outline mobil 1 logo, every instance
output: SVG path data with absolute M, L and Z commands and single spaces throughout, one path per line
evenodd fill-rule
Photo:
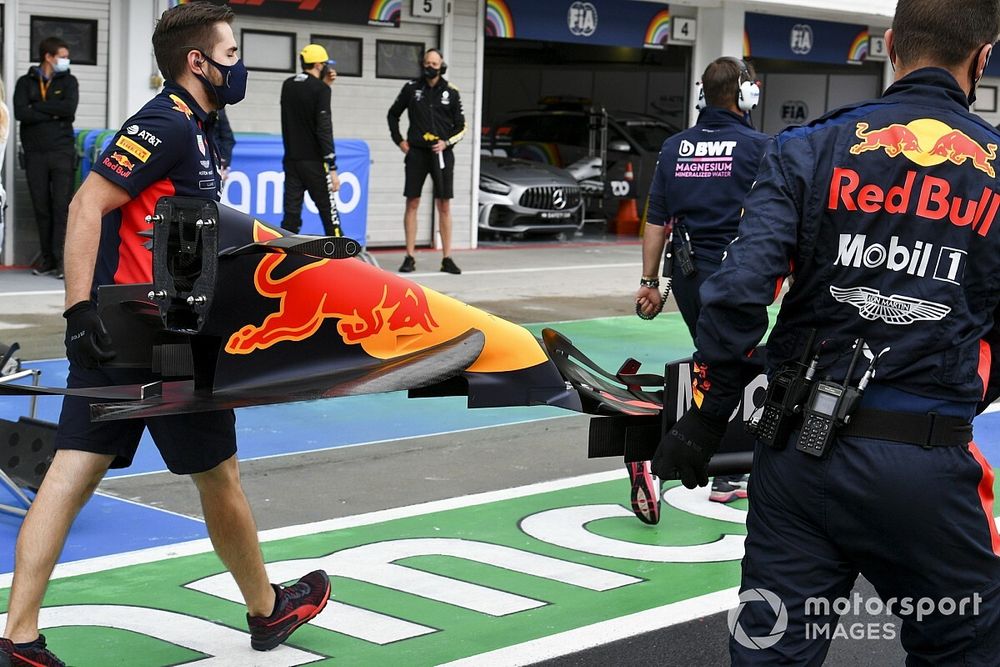
M 840 234 L 837 258 L 834 265 L 857 268 L 878 269 L 904 273 L 922 278 L 929 278 L 953 284 L 960 285 L 964 276 L 967 256 L 967 252 L 961 249 L 944 246 L 937 246 L 931 243 L 917 240 L 911 243 L 901 242 L 898 236 L 891 236 L 888 245 L 874 241 L 869 241 L 866 234 Z

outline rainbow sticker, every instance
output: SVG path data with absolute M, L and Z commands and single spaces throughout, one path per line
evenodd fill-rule
M 848 52 L 847 61 L 850 64 L 860 64 L 865 60 L 868 54 L 869 38 L 869 30 L 863 30 L 856 36 L 852 42 Z
M 486 0 L 485 34 L 489 37 L 508 38 L 513 38 L 515 35 L 513 17 L 504 0 Z
M 510 151 L 511 157 L 553 165 L 559 167 L 563 166 L 558 147 L 552 143 L 533 142 L 515 142 Z
M 373 0 L 369 15 L 369 25 L 399 26 L 402 10 L 402 0 Z
M 745 59 L 751 57 L 751 45 L 748 32 L 744 29 L 743 38 L 743 58 Z
M 647 27 L 644 40 L 644 47 L 660 48 L 664 48 L 667 44 L 670 31 L 670 14 L 668 8 L 660 11 L 652 18 Z

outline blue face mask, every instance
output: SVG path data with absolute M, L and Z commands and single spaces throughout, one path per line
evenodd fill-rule
M 214 97 L 219 108 L 242 101 L 245 97 L 248 77 L 248 72 L 242 60 L 231 66 L 227 66 L 216 62 L 202 52 L 202 56 L 219 71 L 222 76 L 222 83 L 218 85 L 214 84 L 203 75 L 196 75 L 205 87 L 209 94 Z
M 53 68 L 55 72 L 65 72 L 69 70 L 71 62 L 69 58 L 57 58 L 55 64 Z

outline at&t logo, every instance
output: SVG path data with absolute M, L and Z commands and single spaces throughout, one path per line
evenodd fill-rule
M 589 2 L 582 2 L 578 1 L 571 4 L 567 15 L 567 22 L 569 31 L 575 36 L 590 37 L 596 30 L 598 22 L 598 14 L 594 5 Z

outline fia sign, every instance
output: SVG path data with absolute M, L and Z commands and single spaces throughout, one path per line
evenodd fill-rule
M 792 27 L 790 34 L 790 47 L 792 52 L 799 55 L 804 55 L 810 53 L 813 47 L 814 39 L 812 28 L 807 24 L 797 24 Z
M 575 1 L 570 6 L 567 15 L 567 23 L 570 33 L 575 36 L 586 37 L 593 35 L 596 30 L 598 23 L 598 15 L 596 7 L 590 2 Z

